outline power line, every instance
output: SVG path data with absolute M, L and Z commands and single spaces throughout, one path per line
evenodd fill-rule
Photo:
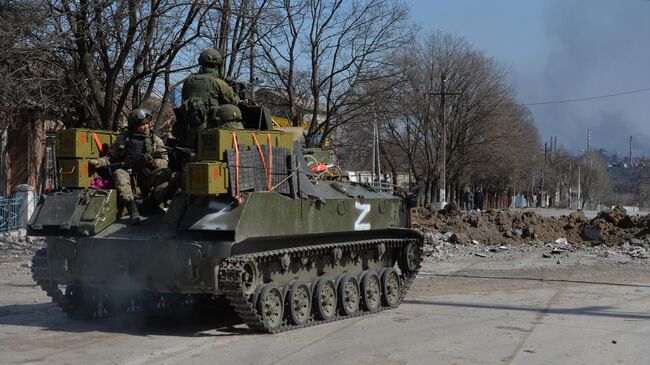
M 525 103 L 522 105 L 529 106 L 554 104 L 564 103 L 585 101 L 599 99 L 614 97 L 618 96 L 625 95 L 640 93 L 650 91 L 650 87 L 642 89 L 627 91 L 611 94 L 581 98 L 560 100 L 529 103 Z

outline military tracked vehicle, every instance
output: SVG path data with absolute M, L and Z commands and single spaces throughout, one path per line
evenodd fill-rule
M 183 189 L 178 191 L 163 212 L 151 214 L 137 226 L 127 224 L 113 189 L 89 189 L 82 185 L 94 177 L 83 161 L 76 161 L 81 175 L 71 180 L 66 190 L 46 195 L 39 204 L 30 224 L 30 235 L 46 236 L 47 247 L 34 255 L 32 269 L 34 280 L 70 317 L 95 318 L 132 312 L 153 313 L 210 303 L 216 298 L 225 298 L 250 328 L 273 333 L 375 312 L 399 306 L 420 267 L 423 236 L 409 227 L 409 207 L 403 197 L 380 192 L 367 185 L 342 181 L 335 172 L 313 171 L 299 146 L 290 133 L 274 130 L 263 108 L 257 114 L 247 117 L 244 130 L 211 129 L 198 134 L 198 150 L 193 162 L 185 164 Z M 100 141 L 87 130 L 67 130 L 73 142 L 82 140 L 97 144 L 95 154 L 101 153 Z M 82 159 L 93 156 L 72 152 L 72 159 Z

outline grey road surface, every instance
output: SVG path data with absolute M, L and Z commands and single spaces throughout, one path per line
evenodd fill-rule
M 0 264 L 0 364 L 324 364 L 645 364 L 650 357 L 650 266 L 645 262 L 606 260 L 573 260 L 571 264 L 534 265 L 540 258 L 540 252 L 533 250 L 500 259 L 460 258 L 443 262 L 427 261 L 404 303 L 397 309 L 377 314 L 274 335 L 262 335 L 249 332 L 245 326 L 224 318 L 187 318 L 179 316 L 145 320 L 133 319 L 114 319 L 86 322 L 67 319 L 30 280 L 26 260 Z

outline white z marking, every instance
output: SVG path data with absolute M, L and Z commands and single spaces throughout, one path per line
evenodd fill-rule
M 368 204 L 362 204 L 359 202 L 355 202 L 355 208 L 361 211 L 361 212 L 355 223 L 354 229 L 358 231 L 359 230 L 370 230 L 371 228 L 371 224 L 369 223 L 361 223 L 362 221 L 370 211 L 372 205 Z

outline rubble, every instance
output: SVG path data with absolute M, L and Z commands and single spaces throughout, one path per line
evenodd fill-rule
M 17 257 L 22 254 L 31 255 L 46 244 L 43 237 L 29 236 L 28 237 L 25 228 L 11 231 L 0 232 L 0 254 L 3 258 L 5 260 Z
M 605 258 L 613 251 L 630 258 L 647 260 L 650 256 L 650 215 L 641 216 L 629 215 L 622 206 L 616 206 L 613 210 L 600 212 L 595 218 L 588 219 L 581 210 L 556 218 L 544 218 L 532 211 L 509 210 L 509 209 L 462 212 L 455 206 L 448 205 L 446 209 L 438 211 L 432 208 L 414 208 L 413 213 L 412 225 L 427 234 L 427 245 L 434 245 L 428 252 L 435 257 L 442 258 L 458 255 L 469 255 L 483 257 L 499 254 L 505 250 L 518 246 L 547 246 L 544 257 L 565 256 L 577 249 L 586 250 L 593 248 L 593 253 Z

